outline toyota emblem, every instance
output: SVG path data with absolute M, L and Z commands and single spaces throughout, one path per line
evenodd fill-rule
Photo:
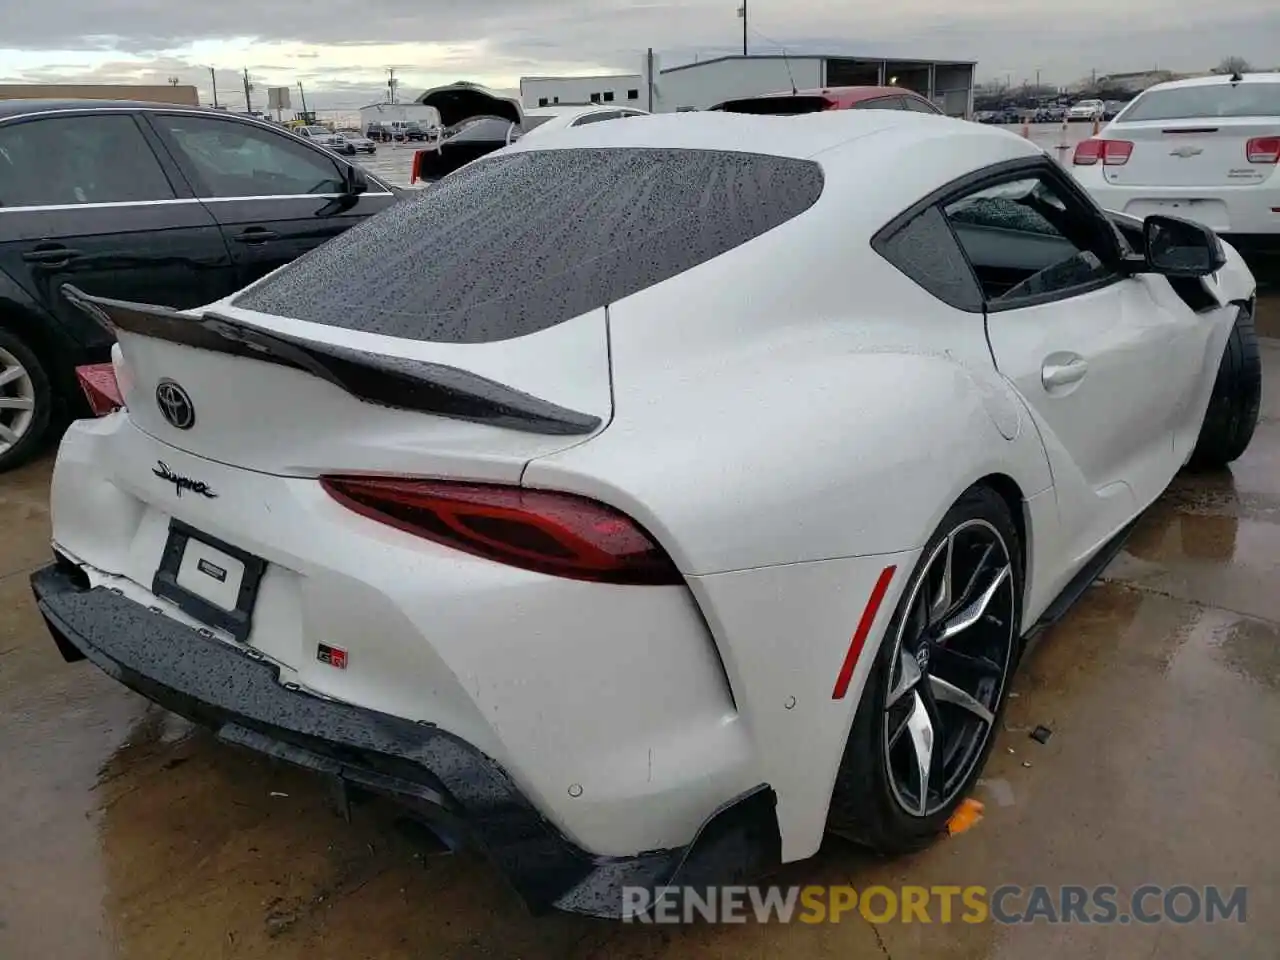
M 161 412 L 166 421 L 177 429 L 184 430 L 191 429 L 195 422 L 195 413 L 193 404 L 188 394 L 180 385 L 170 379 L 162 379 L 156 387 L 156 401 Z

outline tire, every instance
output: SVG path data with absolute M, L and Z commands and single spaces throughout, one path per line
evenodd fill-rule
M 34 352 L 20 338 L 0 326 L 0 472 L 11 470 L 25 463 L 40 450 L 49 431 L 54 402 L 53 393 L 46 371 Z
M 1022 548 L 1007 504 L 993 489 L 975 485 L 952 506 L 925 547 L 887 629 L 862 696 L 836 778 L 828 820 L 830 831 L 888 856 L 910 852 L 926 846 L 940 834 L 981 773 L 994 742 L 1021 647 L 1020 630 L 1023 588 Z M 968 581 L 983 538 L 1002 543 L 1005 557 L 988 564 L 993 574 L 1002 565 L 1008 572 L 996 587 L 990 604 L 968 629 L 930 646 L 931 655 L 906 650 L 922 619 L 912 600 L 937 597 L 937 574 L 949 541 L 954 545 L 953 577 Z M 941 789 L 909 792 L 911 765 L 918 766 L 920 751 L 911 732 L 904 732 L 891 744 L 890 729 L 911 731 L 908 723 L 898 720 L 903 708 L 913 718 L 920 709 L 932 720 L 940 709 L 947 723 L 931 725 L 945 758 L 952 736 L 969 736 L 973 742 L 955 740 L 955 768 L 948 773 L 945 759 L 936 779 Z M 981 650 L 989 641 L 991 651 L 1001 647 L 1005 653 L 980 659 L 986 692 L 978 698 L 986 718 L 958 706 L 953 694 L 934 686 L 938 680 L 956 679 L 956 653 Z M 964 610 L 971 601 L 963 588 L 954 588 L 940 607 L 950 607 L 939 623 L 957 623 L 956 608 Z M 920 677 L 914 688 L 890 705 L 889 699 L 908 674 L 904 651 Z M 980 675 L 966 665 L 966 676 Z M 980 580 L 975 593 L 984 592 Z
M 1262 363 L 1253 315 L 1248 307 L 1242 307 L 1239 311 L 1222 357 L 1211 396 L 1190 463 L 1194 469 L 1220 469 L 1239 458 L 1249 446 L 1259 418 L 1262 393 Z

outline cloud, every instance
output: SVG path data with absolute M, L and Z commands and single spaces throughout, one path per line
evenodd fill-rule
M 164 82 L 170 75 L 200 86 L 203 98 L 211 98 L 208 65 L 217 65 L 219 94 L 240 89 L 245 66 L 258 87 L 307 83 L 309 103 L 347 107 L 382 97 L 389 67 L 394 67 L 405 95 L 429 86 L 462 78 L 511 89 L 522 76 L 637 71 L 645 47 L 654 46 L 668 65 L 740 51 L 742 22 L 733 15 L 737 0 L 476 0 L 463 4 L 409 0 L 271 0 L 217 0 L 207 3 L 176 3 L 171 0 L 49 0 L 25 3 L 7 3 L 0 52 L 0 80 L 54 80 Z M 960 6 L 940 0 L 900 0 L 891 6 L 850 8 L 845 0 L 790 0 L 765 6 L 748 23 L 754 51 L 978 59 L 980 76 L 1071 81 L 1089 73 L 1149 68 L 1204 69 L 1233 54 L 1268 67 L 1279 57 L 1273 40 L 1280 35 L 1280 9 L 1273 0 L 1238 0 L 1229 8 L 1180 0 L 1079 0 L 1073 5 L 1026 4 L 1024 0 L 975 0 Z

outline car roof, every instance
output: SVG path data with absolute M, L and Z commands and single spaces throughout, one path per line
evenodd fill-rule
M 545 141 L 520 138 L 508 150 L 607 148 L 658 148 L 707 150 L 763 154 L 804 159 L 858 142 L 860 152 L 871 155 L 882 142 L 886 153 L 902 149 L 904 141 L 924 144 L 940 137 L 963 135 L 991 138 L 994 153 L 1005 154 L 1007 159 L 1044 154 L 1034 143 L 1008 131 L 930 114 L 901 111 L 854 111 L 832 110 L 792 116 L 757 115 L 707 111 L 644 115 L 629 119 L 626 124 L 602 123 L 567 128 Z
M 1259 73 L 1243 73 L 1239 81 L 1233 81 L 1232 76 L 1228 74 L 1216 74 L 1208 76 L 1190 78 L 1159 83 L 1147 88 L 1145 92 L 1190 87 L 1222 85 L 1232 83 L 1280 83 L 1280 72 L 1261 72 Z
M 240 116 L 229 112 L 205 107 L 150 101 L 113 100 L 95 99 L 53 99 L 24 98 L 7 100 L 0 99 L 0 118 L 36 113 L 70 110 L 105 110 L 136 109 L 198 111 L 205 111 L 223 116 L 227 115 Z

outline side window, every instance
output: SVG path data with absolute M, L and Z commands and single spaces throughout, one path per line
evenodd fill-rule
M 874 109 L 905 110 L 906 108 L 902 97 L 896 96 L 887 96 L 856 102 L 851 109 Z
M 944 211 L 989 303 L 1002 306 L 1033 298 L 1069 295 L 1072 290 L 1115 278 L 1115 236 L 1088 208 L 1040 174 L 979 189 L 946 205 Z
M 155 117 L 155 122 L 167 133 L 196 178 L 197 194 L 202 197 L 219 198 L 340 193 L 344 187 L 342 169 L 337 160 L 283 135 L 245 123 L 193 115 L 163 114 Z
M 89 116 L 45 118 L 0 127 L 0 206 L 9 207 L 133 202 L 174 199 L 176 195 L 160 164 L 133 117 L 126 114 L 101 114 Z
M 972 312 L 982 311 L 983 295 L 946 219 L 937 206 L 931 206 L 904 224 L 895 225 L 873 238 L 873 248 L 905 275 L 934 296 L 956 308 Z

